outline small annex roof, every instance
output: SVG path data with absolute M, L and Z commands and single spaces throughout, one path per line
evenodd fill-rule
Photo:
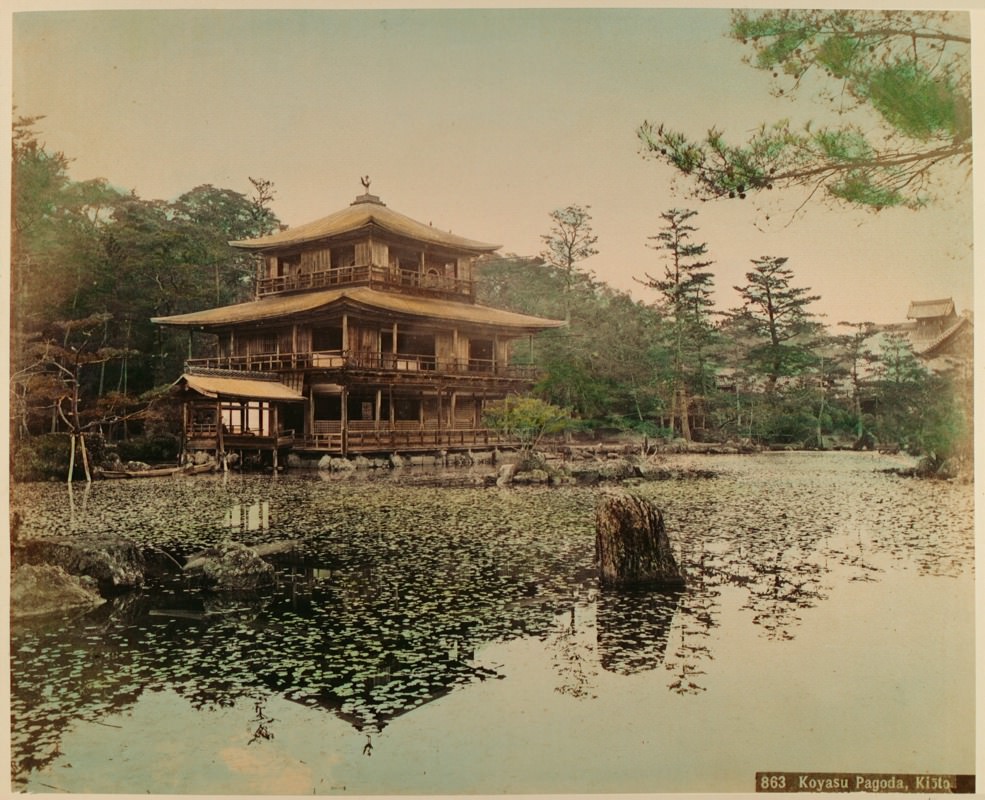
M 564 321 L 537 317 L 480 305 L 380 291 L 367 287 L 351 287 L 304 292 L 287 295 L 268 295 L 256 300 L 244 303 L 173 316 L 151 318 L 152 322 L 157 324 L 205 329 L 221 329 L 241 324 L 266 322 L 329 309 L 334 306 L 354 307 L 385 313 L 501 327 L 522 332 L 532 332 L 564 326 Z
M 243 249 L 258 251 L 294 246 L 356 231 L 373 224 L 387 232 L 426 243 L 476 254 L 495 252 L 501 245 L 480 242 L 440 230 L 388 208 L 378 197 L 367 193 L 359 196 L 350 206 L 318 220 L 265 236 L 252 239 L 229 241 L 231 246 Z
M 915 301 L 911 301 L 907 314 L 907 319 L 926 319 L 952 316 L 955 312 L 954 302 L 952 298 L 943 298 L 945 299 Z
M 276 401 L 301 402 L 305 400 L 304 396 L 277 380 L 241 377 L 184 373 L 172 386 L 184 386 L 209 398 L 231 398 Z

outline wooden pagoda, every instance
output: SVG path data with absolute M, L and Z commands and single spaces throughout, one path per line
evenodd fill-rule
M 152 320 L 157 323 L 215 335 L 215 357 L 188 360 L 185 373 L 175 384 L 183 399 L 186 451 L 209 450 L 218 454 L 240 450 L 273 451 L 274 457 L 286 451 L 339 455 L 428 452 L 487 448 L 504 444 L 482 421 L 484 403 L 530 389 L 533 368 L 510 363 L 511 342 L 565 323 L 482 306 L 475 302 L 476 261 L 500 246 L 466 239 L 414 220 L 387 207 L 368 187 L 350 206 L 311 223 L 259 238 L 229 243 L 260 255 L 255 298 L 249 302 Z

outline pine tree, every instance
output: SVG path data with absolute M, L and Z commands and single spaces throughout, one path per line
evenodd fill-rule
M 698 230 L 687 222 L 698 213 L 692 210 L 673 209 L 660 215 L 665 228 L 655 236 L 648 237 L 652 243 L 646 246 L 664 253 L 666 257 L 663 276 L 658 278 L 647 273 L 641 282 L 661 293 L 663 310 L 669 322 L 666 342 L 671 355 L 671 418 L 679 420 L 681 437 L 691 440 L 689 416 L 689 382 L 704 393 L 705 360 L 713 329 L 710 323 L 714 275 L 706 269 L 715 262 L 702 259 L 707 250 L 706 244 L 693 242 L 691 236 Z
M 540 236 L 546 247 L 540 255 L 549 264 L 562 270 L 565 278 L 564 298 L 565 302 L 565 318 L 570 321 L 570 306 L 569 299 L 576 277 L 575 264 L 599 253 L 595 247 L 598 237 L 594 234 L 590 223 L 592 218 L 588 211 L 590 206 L 571 205 L 550 212 L 553 223 L 550 233 Z
M 747 285 L 733 287 L 739 292 L 744 306 L 732 314 L 763 343 L 751 349 L 749 359 L 767 379 L 766 394 L 772 396 L 781 377 L 796 375 L 810 363 L 810 339 L 820 327 L 807 307 L 821 296 L 807 294 L 811 289 L 792 286 L 793 270 L 786 266 L 788 258 L 764 256 L 753 260 L 754 270 L 746 273 Z

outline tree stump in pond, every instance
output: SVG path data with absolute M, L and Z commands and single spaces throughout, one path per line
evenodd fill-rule
M 607 491 L 601 495 L 596 508 L 596 559 L 600 572 L 600 583 L 603 587 L 684 586 L 684 576 L 674 557 L 665 529 L 661 512 L 648 501 L 635 495 L 619 491 Z

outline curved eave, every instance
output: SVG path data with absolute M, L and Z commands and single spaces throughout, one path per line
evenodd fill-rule
M 216 331 L 243 325 L 276 321 L 285 322 L 290 319 L 319 312 L 323 313 L 336 308 L 354 308 L 362 311 L 416 318 L 497 327 L 521 334 L 566 326 L 566 321 L 536 317 L 484 306 L 437 299 L 382 292 L 366 287 L 314 291 L 291 295 L 276 295 L 245 303 L 174 316 L 151 318 L 152 323 L 170 326 Z
M 375 226 L 384 232 L 427 244 L 477 255 L 495 252 L 502 245 L 481 242 L 441 231 L 377 203 L 359 203 L 323 218 L 291 229 L 255 239 L 229 241 L 229 245 L 240 249 L 263 252 L 298 246 L 358 232 Z

